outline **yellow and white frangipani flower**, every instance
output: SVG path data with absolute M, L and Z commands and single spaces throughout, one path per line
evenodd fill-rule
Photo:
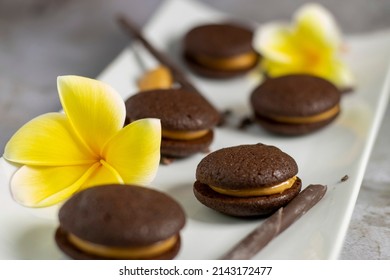
M 155 178 L 160 159 L 161 125 L 159 119 L 142 119 L 123 127 L 126 113 L 123 100 L 115 90 L 103 82 L 79 76 L 62 76 L 57 78 L 57 86 L 64 113 L 48 113 L 37 117 L 24 125 L 14 134 L 5 147 L 4 158 L 10 162 L 21 165 L 11 179 L 11 191 L 15 200 L 23 205 L 31 207 L 43 207 L 55 204 L 66 199 L 76 192 L 92 186 L 111 183 L 147 185 Z
M 255 34 L 253 43 L 255 47 L 263 57 L 261 66 L 268 76 L 274 77 L 291 74 L 312 74 L 327 79 L 341 89 L 345 89 L 353 87 L 354 79 L 349 68 L 341 59 L 341 53 L 343 48 L 341 34 L 333 17 L 330 12 L 320 5 L 315 3 L 309 3 L 304 5 L 295 13 L 293 23 L 271 22 L 259 27 Z

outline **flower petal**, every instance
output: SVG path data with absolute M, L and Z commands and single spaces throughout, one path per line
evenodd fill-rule
M 310 48 L 325 49 L 329 49 L 338 50 L 341 43 L 341 33 L 331 13 L 318 3 L 309 3 L 304 5 L 296 12 L 294 17 L 295 25 L 295 30 L 297 38 L 303 45 L 306 43 L 311 45 Z
M 107 163 L 115 169 L 121 176 L 126 184 L 132 184 L 147 185 L 154 179 L 159 165 L 160 157 L 161 131 L 161 127 L 160 120 L 156 119 L 142 119 L 131 123 L 121 130 L 117 135 L 113 137 L 107 145 L 104 152 L 104 157 Z
M 263 59 L 261 63 L 262 67 L 266 72 L 268 76 L 272 77 L 276 77 L 284 75 L 293 74 L 304 73 L 306 69 L 302 69 L 301 65 L 303 64 L 299 63 L 285 63 L 268 59 Z
M 12 137 L 6 145 L 4 154 L 4 158 L 15 163 L 32 165 L 49 166 L 76 165 L 86 164 L 93 162 L 93 156 L 82 144 L 75 136 L 65 115 L 61 113 L 49 113 L 37 117 L 27 123 L 18 130 Z
M 74 76 L 61 76 L 57 78 L 57 83 L 60 99 L 64 110 L 69 119 L 72 126 L 82 142 L 96 154 L 101 154 L 102 148 L 108 140 L 120 130 L 123 126 L 125 118 L 125 106 L 123 100 L 117 92 L 110 86 L 102 82 L 84 77 Z
M 340 89 L 343 90 L 350 89 L 354 87 L 356 83 L 355 78 L 352 72 L 349 68 L 345 63 L 338 59 L 333 59 L 333 61 L 332 61 L 326 65 L 325 64 L 323 69 L 319 69 L 318 75 L 328 80 L 334 84 Z
M 122 178 L 117 174 L 112 172 L 113 171 L 106 167 L 108 166 L 100 165 L 88 179 L 82 185 L 80 190 L 88 188 L 95 186 L 107 184 L 122 184 L 124 183 Z
M 31 207 L 43 207 L 55 204 L 67 198 L 77 191 L 80 187 L 94 171 L 99 166 L 99 162 L 92 165 L 73 166 L 61 167 L 37 167 L 23 166 L 13 175 L 11 182 L 11 191 L 15 200 L 20 204 Z
M 294 58 L 300 52 L 296 48 L 295 42 L 292 37 L 291 28 L 287 24 L 283 23 L 270 23 L 262 26 L 256 31 L 253 40 L 254 48 L 258 50 L 265 58 L 282 63 L 294 63 Z

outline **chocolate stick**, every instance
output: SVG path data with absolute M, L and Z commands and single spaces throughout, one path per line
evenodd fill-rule
M 327 187 L 323 185 L 309 185 L 295 198 L 286 206 L 281 208 L 267 219 L 243 239 L 225 255 L 220 259 L 227 260 L 237 260 L 250 259 L 268 244 L 275 237 L 286 229 L 303 215 L 317 203 L 326 194 Z
M 118 20 L 119 24 L 123 27 L 123 29 L 131 35 L 138 39 L 153 56 L 163 65 L 164 65 L 170 69 L 175 80 L 183 87 L 193 92 L 200 93 L 193 84 L 189 82 L 181 70 L 170 60 L 162 53 L 152 46 L 149 42 L 143 35 L 137 26 L 129 20 L 124 17 L 119 17 Z

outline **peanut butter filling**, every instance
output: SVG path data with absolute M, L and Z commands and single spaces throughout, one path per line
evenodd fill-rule
M 250 51 L 250 52 L 243 54 L 226 58 L 218 58 L 207 56 L 199 55 L 194 58 L 201 64 L 210 68 L 222 70 L 236 70 L 245 69 L 251 66 L 256 62 L 257 56 L 256 52 Z
M 108 258 L 119 259 L 148 259 L 166 252 L 172 248 L 176 243 L 179 237 L 176 235 L 167 239 L 148 246 L 130 247 L 111 247 L 93 243 L 79 238 L 73 234 L 69 234 L 68 239 L 72 244 L 84 252 L 95 255 Z
M 323 121 L 331 118 L 338 114 L 340 111 L 340 107 L 341 106 L 337 105 L 322 113 L 316 115 L 305 117 L 301 117 L 281 116 L 272 116 L 268 118 L 270 118 L 276 121 L 286 123 L 298 124 L 313 123 Z
M 189 131 L 179 131 L 167 130 L 163 129 L 162 132 L 162 137 L 171 139 L 180 140 L 189 140 L 196 139 L 202 137 L 208 133 L 210 131 L 206 129 L 207 130 Z
M 173 79 L 172 75 L 170 71 L 167 67 L 161 66 L 158 67 L 147 72 L 138 80 L 138 87 L 140 91 L 144 91 L 156 89 L 168 89 L 172 87 L 173 83 Z
M 224 189 L 219 187 L 213 186 L 208 186 L 211 188 L 215 191 L 222 194 L 231 196 L 242 197 L 247 197 L 264 196 L 281 193 L 285 190 L 291 188 L 294 184 L 297 178 L 296 176 L 293 177 L 279 184 L 272 186 L 268 187 L 264 187 L 252 189 L 233 190 L 229 189 Z

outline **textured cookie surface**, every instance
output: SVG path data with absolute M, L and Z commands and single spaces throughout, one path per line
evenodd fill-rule
M 252 43 L 253 32 L 248 28 L 237 24 L 229 23 L 223 24 L 208 24 L 196 27 L 190 30 L 186 35 L 184 39 L 184 46 L 185 52 L 191 55 L 204 55 L 214 57 L 221 57 L 232 56 L 253 50 Z
M 141 92 L 130 97 L 126 102 L 127 118 L 132 121 L 144 118 L 157 118 L 161 120 L 162 129 L 173 130 L 194 130 L 209 129 L 218 124 L 220 117 L 219 113 L 207 102 L 198 94 L 191 93 L 181 89 L 171 89 L 167 90 L 154 90 Z
M 166 194 L 145 187 L 116 185 L 108 185 L 87 189 L 75 195 L 66 202 L 59 211 L 59 218 L 61 230 L 72 234 L 84 240 L 97 244 L 116 247 L 148 245 L 168 238 L 177 234 L 185 223 L 185 215 L 180 205 Z
M 294 159 L 289 155 L 283 152 L 277 147 L 260 144 L 252 145 L 243 145 L 225 148 L 215 151 L 211 153 L 201 160 L 197 167 L 196 174 L 196 179 L 204 184 L 220 187 L 226 189 L 239 189 L 243 188 L 247 189 L 271 186 L 278 184 L 291 178 L 298 173 L 298 167 Z
M 338 89 L 332 84 L 324 79 L 308 75 L 289 75 L 276 78 L 270 78 L 260 85 L 252 92 L 251 99 L 251 103 L 254 111 L 257 116 L 310 116 L 318 114 L 328 110 L 337 105 L 340 101 L 341 95 Z

